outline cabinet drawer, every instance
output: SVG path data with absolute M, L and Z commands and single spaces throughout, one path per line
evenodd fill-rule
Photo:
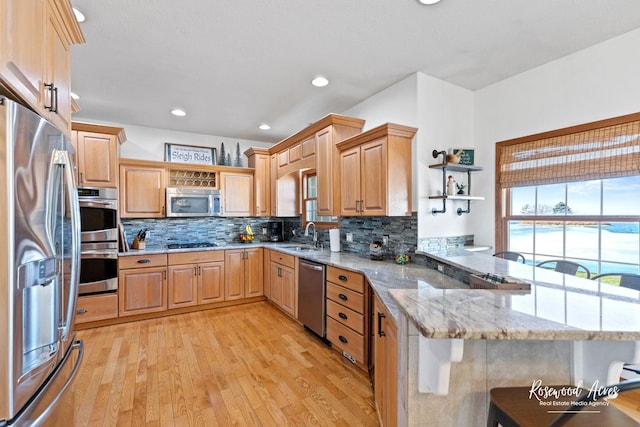
M 327 280 L 339 285 L 360 293 L 364 293 L 364 278 L 362 274 L 347 270 L 345 270 L 330 266 L 328 266 L 327 271 Z
M 271 250 L 271 261 L 273 261 L 291 268 L 295 268 L 295 256 Z
M 338 322 L 330 317 L 326 317 L 326 337 L 332 344 L 334 346 L 346 352 L 355 358 L 359 363 L 364 363 L 364 337 Z
M 144 268 L 150 267 L 167 266 L 167 254 L 154 254 L 152 255 L 143 255 L 123 256 L 118 258 L 119 265 L 119 269 Z
M 364 316 L 331 300 L 327 300 L 326 305 L 327 315 L 339 322 L 347 326 L 358 333 L 364 335 Z
M 202 251 L 190 252 L 172 253 L 168 254 L 168 265 L 191 264 L 195 264 L 209 262 L 224 261 L 224 250 L 214 250 L 212 251 Z
M 364 299 L 363 295 L 329 282 L 327 282 L 326 286 L 327 298 L 359 313 L 364 314 Z
M 76 312 L 76 323 L 83 323 L 113 318 L 117 318 L 118 314 L 118 297 L 116 293 L 109 293 L 111 294 L 84 296 L 78 297 Z

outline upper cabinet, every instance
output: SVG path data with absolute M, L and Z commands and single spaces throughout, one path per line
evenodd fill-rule
M 120 218 L 142 218 L 165 217 L 165 191 L 167 179 L 167 168 L 165 163 L 159 162 L 141 161 L 128 159 L 120 161 L 119 172 L 119 200 Z
M 253 171 L 248 169 L 244 171 L 238 168 L 232 168 L 238 170 L 237 172 L 233 171 L 221 171 L 220 176 L 220 189 L 222 193 L 222 206 L 223 216 L 228 216 L 232 217 L 241 216 L 253 216 L 254 192 L 254 182 Z
M 255 216 L 271 216 L 271 180 L 270 165 L 271 159 L 268 148 L 257 148 L 253 147 L 243 153 L 248 157 L 248 166 L 254 169 L 254 204 Z
M 126 139 L 125 130 L 121 128 L 73 122 L 72 127 L 72 140 L 76 148 L 77 181 L 79 187 L 118 187 L 118 163 L 119 147 Z
M 412 192 L 412 171 L 411 144 L 417 128 L 388 123 L 342 141 L 337 146 L 339 151 L 340 185 L 340 216 L 410 216 L 412 208 L 411 196 Z
M 84 42 L 84 38 L 77 22 L 74 17 L 69 0 L 0 0 L 1 35 L 0 56 L 0 82 L 4 88 L 27 104 L 68 134 L 70 133 L 72 102 L 70 96 L 70 58 L 69 49 L 72 44 Z

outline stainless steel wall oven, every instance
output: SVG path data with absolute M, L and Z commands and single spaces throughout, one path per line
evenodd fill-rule
M 117 201 L 118 193 L 116 188 L 78 188 L 80 212 L 81 234 L 81 268 L 79 290 L 79 295 L 115 291 L 118 287 L 117 273 L 118 251 Z

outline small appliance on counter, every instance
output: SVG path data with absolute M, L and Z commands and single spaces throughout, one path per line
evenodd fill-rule
M 269 238 L 271 242 L 280 242 L 284 240 L 284 229 L 282 221 L 272 221 L 268 223 Z
M 373 260 L 384 260 L 384 256 L 383 243 L 380 241 L 374 240 L 370 245 L 370 259 Z

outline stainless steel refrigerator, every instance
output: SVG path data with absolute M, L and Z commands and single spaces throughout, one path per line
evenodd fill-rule
M 56 419 L 63 407 L 64 397 L 69 395 L 70 385 L 82 361 L 82 341 L 75 341 L 74 326 L 80 263 L 80 235 L 78 202 L 71 154 L 73 149 L 62 132 L 32 111 L 0 95 L 0 222 L 0 426 L 72 425 L 73 420 L 64 415 L 59 423 Z

